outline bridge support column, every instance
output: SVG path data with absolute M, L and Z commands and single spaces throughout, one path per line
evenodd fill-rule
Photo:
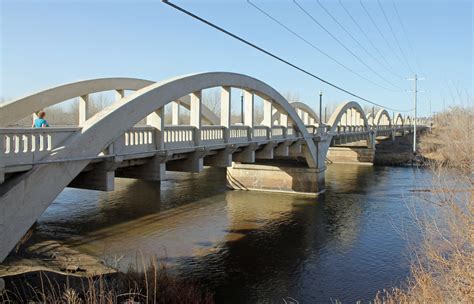
M 142 165 L 139 165 L 122 168 L 117 169 L 115 173 L 115 177 L 131 178 L 144 180 L 149 181 L 160 181 L 166 179 L 166 167 L 163 161 L 163 157 L 159 156 L 155 156 L 146 163 Z
M 253 92 L 252 91 L 244 90 L 244 98 L 243 103 L 244 101 L 243 110 L 243 114 L 244 120 L 243 118 L 244 125 L 249 126 L 247 127 L 253 128 L 254 124 L 254 109 L 255 97 Z
M 238 152 L 233 155 L 233 160 L 237 162 L 252 163 L 256 162 L 255 161 L 255 151 L 258 147 L 257 143 L 252 143 L 248 146 L 243 148 L 242 152 Z
M 274 157 L 274 151 L 276 144 L 275 142 L 270 142 L 266 144 L 262 149 L 255 152 L 255 158 L 258 159 L 273 159 Z
M 73 180 L 71 182 L 68 187 L 84 189 L 96 190 L 103 191 L 113 191 L 114 189 L 115 170 L 119 167 L 123 160 L 123 157 L 114 157 L 113 160 L 108 160 L 103 162 L 96 165 L 89 171 L 82 172 Z
M 207 152 L 204 148 L 200 148 L 200 149 L 194 152 L 190 153 L 186 159 L 179 159 L 174 161 L 170 161 L 166 163 L 166 170 L 168 171 L 189 172 L 194 173 L 198 173 L 202 171 L 204 166 L 204 162 L 203 158 Z
M 237 149 L 235 148 L 237 147 L 231 146 L 218 151 L 215 155 L 210 155 L 205 157 L 204 160 L 204 164 L 205 166 L 218 167 L 230 167 L 232 164 L 232 153 Z
M 295 142 L 289 146 L 289 156 L 294 157 L 302 156 L 302 143 L 301 141 L 297 141 Z
M 174 101 L 172 102 L 171 103 L 171 112 L 172 120 L 171 125 L 179 125 L 179 101 Z
M 221 104 L 221 109 L 220 124 L 228 129 L 231 125 L 231 88 L 229 87 L 221 87 L 221 94 L 220 98 Z
M 288 142 L 284 142 L 279 144 L 278 144 L 276 148 L 274 150 L 274 156 L 281 157 L 288 157 L 289 155 L 289 147 L 290 143 Z
M 280 125 L 286 127 L 288 126 L 288 115 L 285 113 L 280 113 L 279 122 Z
M 82 126 L 87 119 L 87 116 L 89 104 L 89 95 L 84 95 L 79 97 L 79 125 Z

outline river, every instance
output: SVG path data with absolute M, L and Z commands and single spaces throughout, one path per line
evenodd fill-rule
M 116 190 L 109 193 L 66 188 L 37 222 L 37 233 L 40 238 L 59 240 L 80 251 L 105 259 L 110 263 L 116 263 L 123 269 L 155 256 L 167 263 L 179 275 L 197 282 L 214 292 L 217 303 L 283 303 L 295 298 L 299 303 L 325 303 L 336 299 L 346 302 L 372 300 L 378 290 L 400 285 L 409 273 L 409 255 L 416 243 L 416 230 L 408 207 L 415 198 L 411 190 L 421 186 L 420 181 L 430 180 L 430 172 L 426 170 L 401 167 L 378 167 L 359 165 L 329 165 L 326 177 L 327 193 L 316 198 L 292 195 L 227 190 L 225 184 L 225 170 L 209 168 L 199 174 L 169 173 L 169 179 L 160 183 L 126 179 L 116 179 Z

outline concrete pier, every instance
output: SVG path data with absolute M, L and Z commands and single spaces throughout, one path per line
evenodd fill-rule
M 330 147 L 328 151 L 327 158 L 330 163 L 353 163 L 373 165 L 375 154 L 375 149 L 363 147 Z
M 244 190 L 265 191 L 291 193 L 295 193 L 309 195 L 316 195 L 325 191 L 325 176 L 324 171 L 317 169 L 300 166 L 293 166 L 292 163 L 286 164 L 282 163 L 272 164 L 243 164 L 234 162 L 231 167 L 227 168 L 227 184 L 229 188 L 236 190 Z

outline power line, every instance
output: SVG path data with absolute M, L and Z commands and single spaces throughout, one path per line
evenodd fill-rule
M 391 24 L 381 3 L 380 0 L 378 0 L 378 4 L 388 25 L 392 35 L 402 56 L 410 71 L 414 72 L 403 50 L 402 49 L 397 37 L 398 36 L 396 36 Z
M 394 91 L 390 89 L 377 83 L 357 72 L 347 66 L 319 48 L 315 45 L 303 37 L 274 17 L 253 3 L 251 1 L 247 0 L 247 3 L 256 9 L 270 19 L 298 38 L 320 53 L 324 55 L 336 63 L 352 73 L 369 82 L 374 85 L 389 91 Z
M 419 63 L 419 61 L 408 35 L 405 27 L 394 0 L 392 0 L 392 5 L 393 3 L 394 10 L 397 16 L 398 22 L 399 22 L 403 32 L 406 40 L 408 43 L 408 45 L 414 57 L 416 66 L 417 66 L 418 70 L 420 70 L 422 74 L 425 74 L 421 68 L 421 66 Z
M 293 0 L 293 3 L 305 14 L 316 24 L 321 28 L 329 35 L 340 45 L 355 58 L 367 68 L 375 74 L 381 79 L 388 83 L 389 84 L 399 89 L 402 89 L 388 80 L 376 71 L 352 51 L 341 41 L 325 27 L 319 22 L 305 9 L 295 0 Z M 247 0 L 247 2 L 251 3 L 250 0 Z
M 385 42 L 390 50 L 392 50 L 393 53 L 400 62 L 401 60 L 399 56 L 398 56 L 396 52 L 393 51 L 392 47 L 385 36 L 382 32 L 381 30 L 363 3 L 362 0 L 358 1 L 365 12 L 369 19 Z
M 336 17 L 334 17 L 326 7 L 318 0 L 316 0 L 318 4 L 330 17 L 335 23 L 339 25 L 346 34 L 351 37 L 352 40 L 368 55 L 382 67 L 386 70 L 391 73 L 394 73 L 384 65 L 361 44 L 358 39 L 357 39 L 351 34 L 349 30 L 346 29 L 344 25 L 339 22 Z M 399 77 L 395 74 L 392 74 L 397 77 Z
M 209 21 L 196 15 L 177 5 L 167 0 L 162 0 L 163 3 L 168 5 L 179 11 L 219 31 L 249 46 L 279 61 L 294 68 L 295 69 L 332 87 L 347 94 L 359 99 L 380 107 L 395 111 L 402 112 L 408 112 L 412 110 L 401 110 L 395 109 L 388 107 L 382 105 L 371 101 L 347 90 L 310 72 L 280 57 L 268 51 L 245 39 L 240 37 Z
M 364 35 L 367 40 L 376 51 L 377 53 L 382 59 L 385 63 L 390 69 L 392 74 L 397 76 L 397 77 L 401 79 L 406 79 L 400 75 L 401 74 L 396 73 L 392 66 L 389 63 L 385 57 L 382 53 L 376 46 L 364 30 L 352 15 L 349 10 L 345 7 L 341 0 L 339 0 L 339 3 L 346 13 L 357 27 L 362 34 Z

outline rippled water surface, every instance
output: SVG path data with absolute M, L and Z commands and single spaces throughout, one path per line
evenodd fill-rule
M 112 261 L 119 261 L 124 270 L 137 261 L 137 256 L 157 256 L 173 265 L 179 275 L 195 280 L 213 291 L 217 302 L 226 303 L 259 302 L 284 303 L 283 298 L 290 297 L 302 303 L 322 303 L 337 299 L 347 302 L 372 299 L 377 291 L 399 284 L 408 275 L 410 246 L 404 234 L 410 234 L 413 227 L 407 203 L 413 199 L 409 191 L 422 181 L 429 179 L 429 173 L 418 169 L 351 165 L 330 165 L 326 176 L 327 192 L 318 198 L 255 192 L 229 191 L 225 185 L 225 171 L 218 169 L 207 169 L 200 174 L 170 173 L 168 180 L 158 183 L 116 178 L 116 191 L 110 193 L 71 189 L 65 189 L 39 220 L 38 229 L 41 238 L 59 239 L 79 250 Z

